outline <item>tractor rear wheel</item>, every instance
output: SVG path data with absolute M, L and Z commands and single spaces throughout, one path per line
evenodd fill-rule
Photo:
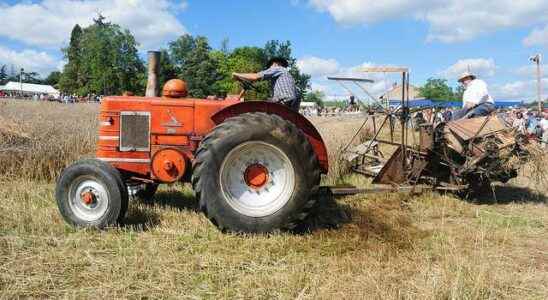
M 280 229 L 292 229 L 304 219 L 315 202 L 313 195 L 316 191 L 320 181 L 319 163 L 312 147 L 302 132 L 292 123 L 277 116 L 263 113 L 247 113 L 229 119 L 215 128 L 202 142 L 194 160 L 193 185 L 198 198 L 200 208 L 212 222 L 222 230 L 237 232 L 264 233 Z
M 123 182 L 119 171 L 107 163 L 93 159 L 80 161 L 70 166 L 63 171 L 57 183 L 56 190 L 56 198 L 58 206 L 62 216 L 69 224 L 79 227 L 85 227 L 104 228 L 115 224 L 121 221 L 127 212 L 128 204 L 128 197 L 127 188 Z

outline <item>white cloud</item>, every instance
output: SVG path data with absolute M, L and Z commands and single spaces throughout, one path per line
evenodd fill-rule
M 311 5 L 317 8 L 318 10 L 327 12 L 332 15 L 337 22 L 345 24 L 368 24 L 384 20 L 390 18 L 405 15 L 409 11 L 414 11 L 426 5 L 429 1 L 417 1 L 395 0 L 376 1 L 358 0 L 310 0 Z
M 311 86 L 311 90 L 315 91 L 318 90 L 323 92 L 328 100 L 339 100 L 348 98 L 350 94 L 349 90 L 361 100 L 368 102 L 372 99 L 366 94 L 368 93 L 376 99 L 388 90 L 392 88 L 393 84 L 399 80 L 399 76 L 379 73 L 366 73 L 361 71 L 362 68 L 375 66 L 377 65 L 368 61 L 358 65 L 347 67 L 343 67 L 336 59 L 327 59 L 315 57 L 308 57 L 308 59 L 302 59 L 298 61 L 299 68 L 310 71 L 307 73 L 312 74 Z M 359 83 L 362 88 L 351 82 L 343 82 L 345 88 L 335 81 L 327 80 L 326 76 L 332 76 L 369 79 L 375 81 L 372 83 Z M 363 91 L 364 88 L 367 92 Z
M 493 85 L 491 92 L 495 99 L 511 99 L 518 100 L 533 101 L 537 99 L 537 80 L 521 80 L 498 85 Z M 543 78 L 542 82 L 543 86 L 543 93 L 545 99 L 548 95 L 548 78 Z
M 465 72 L 469 71 L 479 76 L 484 76 L 482 77 L 491 76 L 495 75 L 496 66 L 495 61 L 491 58 L 488 59 L 484 58 L 473 58 L 469 59 L 463 59 L 459 60 L 454 64 L 439 74 L 448 79 L 457 79 L 459 75 Z
M 514 73 L 517 75 L 524 77 L 531 77 L 536 76 L 537 69 L 536 65 L 535 65 L 531 63 L 530 65 L 523 66 L 517 69 Z M 547 71 L 548 73 L 548 65 L 544 64 L 546 65 L 541 65 L 541 70 L 545 75 Z
M 334 59 L 324 59 L 312 56 L 308 56 L 298 60 L 297 63 L 298 68 L 303 72 L 312 76 L 321 76 L 331 74 L 338 72 L 340 66 L 338 62 Z
M 62 0 L 44 0 L 39 2 L 30 2 L 26 1 L 12 5 L 0 4 L 0 19 L 3 23 L 0 27 L 0 35 L 31 45 L 46 47 L 58 48 L 69 40 L 71 30 L 75 24 L 86 26 L 92 23 L 92 19 L 100 13 L 109 20 L 130 30 L 145 49 L 157 49 L 166 41 L 186 32 L 187 31 L 172 12 L 186 7 L 186 1 L 177 1 L 177 3 L 166 0 L 87 0 L 80 1 Z
M 311 84 L 311 91 L 319 91 L 327 94 L 328 93 L 330 92 L 330 88 L 328 85 L 324 84 L 314 81 L 312 81 Z
M 36 72 L 45 77 L 50 72 L 58 69 L 60 65 L 60 62 L 46 52 L 29 49 L 26 49 L 22 51 L 17 51 L 0 46 L 0 65 L 6 64 L 7 65 L 13 65 L 16 69 L 23 68 L 28 72 Z
M 449 0 L 445 1 L 433 0 L 389 0 L 379 1 L 357 0 L 309 0 L 310 4 L 318 10 L 327 12 L 338 22 L 344 24 L 371 24 L 377 22 L 402 18 L 409 18 L 427 22 L 430 26 L 428 40 L 436 40 L 448 43 L 466 41 L 499 29 L 533 25 L 548 22 L 548 1 L 540 0 L 517 1 L 513 0 Z
M 538 29 L 533 30 L 523 41 L 524 45 L 528 46 L 532 46 L 539 45 L 544 47 L 548 47 L 548 26 L 547 24 L 544 28 Z

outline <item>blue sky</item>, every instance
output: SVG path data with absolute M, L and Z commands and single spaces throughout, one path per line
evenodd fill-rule
M 382 65 L 409 66 L 413 84 L 420 85 L 429 77 L 444 77 L 454 84 L 456 75 L 469 68 L 488 82 L 492 93 L 497 99 L 531 99 L 536 95 L 532 69 L 528 57 L 535 53 L 544 53 L 548 45 L 548 0 L 511 1 L 507 0 L 421 0 L 392 0 L 380 1 L 358 0 L 311 0 L 217 1 L 195 0 L 181 1 L 159 0 L 85 0 L 79 1 L 61 0 L 23 1 L 0 0 L 0 64 L 11 64 L 44 74 L 63 66 L 60 48 L 66 45 L 69 33 L 75 22 L 86 26 L 98 12 L 132 31 L 141 44 L 141 51 L 162 47 L 182 33 L 207 36 L 213 47 L 218 47 L 223 39 L 229 37 L 231 48 L 246 45 L 261 46 L 270 39 L 290 40 L 301 69 L 313 75 L 313 88 L 322 90 L 328 95 L 345 95 L 344 90 L 326 80 L 325 76 L 339 74 L 362 76 L 357 70 L 359 66 Z M 397 79 L 393 76 L 378 74 L 371 77 L 377 82 L 369 87 L 377 95 Z

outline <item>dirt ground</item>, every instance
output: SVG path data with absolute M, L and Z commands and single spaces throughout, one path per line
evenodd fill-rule
M 415 196 L 392 193 L 350 197 L 321 203 L 299 231 L 260 235 L 238 235 L 221 233 L 198 211 L 192 190 L 186 185 L 179 184 L 161 187 L 152 205 L 132 200 L 124 225 L 103 231 L 74 229 L 65 224 L 58 212 L 53 193 L 56 170 L 78 157 L 91 155 L 95 138 L 97 106 L 36 103 L 0 102 L 0 117 L 18 125 L 10 125 L 11 130 L 20 130 L 27 135 L 26 140 L 16 145 L 4 138 L 0 142 L 0 202 L 0 298 L 195 298 L 367 299 L 548 299 L 548 216 L 546 178 L 538 175 L 546 165 L 529 165 L 521 172 L 520 177 L 496 188 L 497 202 L 490 195 L 473 202 L 446 195 L 431 193 Z M 313 118 L 333 155 L 361 124 L 361 119 Z M 357 175 L 345 175 L 343 181 L 360 186 L 367 186 L 369 181 Z

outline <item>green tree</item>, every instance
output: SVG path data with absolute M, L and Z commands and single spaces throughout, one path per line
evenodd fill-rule
M 58 71 L 53 71 L 48 75 L 44 81 L 45 84 L 53 86 L 57 86 L 60 80 L 62 73 Z
M 62 91 L 67 92 L 72 94 L 77 92 L 83 83 L 83 75 L 80 70 L 81 70 L 81 47 L 82 29 L 77 23 L 73 28 L 71 33 L 70 42 L 68 47 L 63 49 L 64 57 L 67 61 L 67 63 L 64 67 L 63 72 L 59 80 L 59 87 Z
M 321 91 L 317 90 L 315 91 L 309 92 L 305 94 L 304 101 L 307 102 L 312 102 L 316 103 L 319 107 L 324 107 L 324 102 L 325 94 Z
M 44 82 L 40 77 L 40 76 L 38 73 L 34 72 L 22 72 L 22 81 L 26 83 L 39 84 L 43 84 Z
M 220 50 L 223 54 L 228 55 L 230 52 L 229 42 L 229 38 L 224 38 L 221 43 Z
M 443 79 L 430 78 L 423 87 L 420 87 L 419 90 L 420 96 L 421 96 L 427 99 L 434 100 L 445 100 L 450 101 L 455 100 L 455 95 L 451 87 L 447 84 L 447 80 Z
M 0 85 L 3 85 L 7 83 L 8 77 L 7 69 L 7 65 L 2 65 L 0 68 Z
M 99 16 L 91 26 L 83 29 L 79 41 L 78 59 L 79 65 L 77 71 L 79 82 L 75 90 L 67 89 L 61 89 L 68 92 L 75 92 L 80 95 L 94 94 L 111 95 L 120 94 L 126 91 L 131 91 L 137 94 L 142 94 L 144 90 L 142 83 L 144 74 L 144 67 L 143 63 L 139 57 L 137 49 L 137 43 L 131 33 L 127 30 L 122 29 L 119 25 L 106 22 L 104 17 Z M 70 59 L 71 52 L 67 49 L 66 56 Z M 63 74 L 61 81 L 66 78 L 66 74 Z M 66 87 L 62 83 L 61 87 Z
M 170 44 L 170 54 L 177 70 L 178 77 L 186 81 L 188 86 L 189 94 L 193 97 L 204 98 L 210 95 L 216 95 L 218 92 L 216 82 L 222 79 L 222 75 L 218 71 L 218 62 L 210 53 L 212 49 L 209 45 L 207 38 L 201 36 L 193 37 L 189 35 L 184 35 Z
M 177 69 L 173 63 L 168 51 L 169 50 L 163 49 L 160 50 L 159 73 L 158 80 L 160 88 L 162 88 L 165 83 L 169 80 L 177 78 Z
M 234 49 L 231 53 L 226 54 L 221 51 L 212 51 L 211 55 L 217 60 L 222 79 L 216 83 L 217 89 L 221 94 L 234 94 L 239 92 L 241 88 L 240 84 L 232 79 L 232 72 L 247 73 L 253 73 L 258 72 L 264 68 L 265 60 L 264 50 L 262 48 L 254 47 L 241 47 Z M 268 82 L 260 81 L 255 83 L 254 82 L 255 90 L 248 91 L 244 98 L 248 99 L 267 99 L 270 95 L 270 86 Z
M 186 34 L 181 36 L 176 40 L 169 44 L 169 51 L 170 57 L 172 61 L 176 66 L 179 70 L 180 73 L 180 70 L 185 63 L 189 55 L 195 48 L 195 40 L 190 34 Z
M 465 89 L 466 88 L 462 85 L 458 85 L 456 89 L 455 88 L 454 96 L 454 100 L 462 100 L 462 99 Z
M 142 94 L 143 88 L 144 66 L 138 55 L 137 43 L 129 31 L 123 29 L 118 25 L 106 22 L 104 17 L 99 15 L 92 25 L 83 29 L 79 25 L 75 25 L 72 31 L 69 47 L 62 49 L 67 63 L 59 79 L 59 87 L 62 91 L 79 95 L 96 94 L 102 94 L 106 95 L 119 94 L 126 90 Z
M 297 59 L 292 56 L 291 42 L 289 41 L 281 42 L 276 40 L 272 40 L 267 42 L 264 48 L 265 56 L 265 62 L 274 57 L 283 57 L 288 61 L 289 65 L 289 71 L 295 80 L 295 81 L 300 98 L 304 98 L 307 90 L 310 89 L 310 80 L 311 76 L 307 74 L 301 73 L 296 64 Z

